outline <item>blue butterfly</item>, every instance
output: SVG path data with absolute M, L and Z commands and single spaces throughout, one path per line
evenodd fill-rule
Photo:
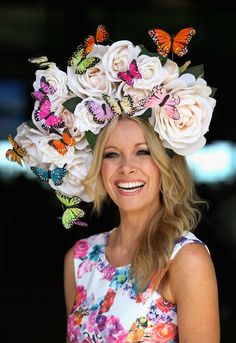
M 63 183 L 63 179 L 66 174 L 67 170 L 66 169 L 66 164 L 61 168 L 58 167 L 52 170 L 45 170 L 44 168 L 38 167 L 32 167 L 30 168 L 35 175 L 37 176 L 40 181 L 44 181 L 49 182 L 49 179 L 51 179 L 55 185 L 56 186 L 58 186 L 62 184 Z

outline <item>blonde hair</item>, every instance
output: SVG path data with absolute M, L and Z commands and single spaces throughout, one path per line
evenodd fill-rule
M 138 289 L 142 290 L 147 286 L 151 279 L 154 280 L 154 287 L 157 287 L 160 277 L 168 267 L 169 259 L 173 249 L 174 242 L 186 231 L 193 231 L 197 226 L 201 218 L 201 212 L 198 205 L 207 204 L 206 201 L 200 199 L 195 190 L 193 179 L 184 156 L 176 155 L 170 157 L 161 143 L 158 135 L 147 121 L 136 117 L 132 117 L 128 120 L 133 120 L 140 126 L 145 136 L 152 158 L 160 170 L 161 182 L 161 208 L 150 218 L 147 228 L 139 239 L 139 243 L 132 259 L 131 268 L 131 272 L 138 285 Z M 94 155 L 90 170 L 84 182 L 85 189 L 90 196 L 94 198 L 94 208 L 97 213 L 100 213 L 102 206 L 108 195 L 102 181 L 101 173 L 100 173 L 103 157 L 103 152 L 109 137 L 111 133 L 117 125 L 119 118 L 114 118 L 112 122 L 103 129 L 98 137 L 94 151 Z

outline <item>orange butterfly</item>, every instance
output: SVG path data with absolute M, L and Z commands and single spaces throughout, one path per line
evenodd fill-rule
M 76 143 L 76 141 L 71 135 L 68 128 L 65 128 L 61 134 L 62 138 L 58 140 L 56 139 L 52 139 L 48 141 L 48 144 L 54 148 L 59 153 L 63 155 L 68 151 L 67 147 L 71 147 L 75 145 Z
M 102 43 L 106 40 L 109 39 L 109 35 L 104 25 L 99 25 L 97 28 L 95 36 L 91 35 L 90 35 L 86 38 L 84 43 L 85 49 L 85 53 L 86 55 L 90 53 L 92 50 L 96 42 L 97 43 Z
M 9 142 L 11 143 L 13 148 L 6 151 L 6 157 L 9 161 L 16 162 L 21 166 L 22 166 L 22 160 L 21 162 L 22 157 L 26 155 L 26 150 L 18 145 L 14 138 L 9 134 L 7 137 Z
M 192 27 L 188 27 L 188 28 L 181 29 L 176 35 L 171 35 L 165 31 L 161 29 L 153 29 L 148 31 L 149 36 L 150 36 L 156 45 L 157 49 L 157 51 L 161 56 L 166 57 L 172 49 L 172 52 L 176 54 L 178 57 L 182 57 L 184 55 L 188 52 L 187 46 L 189 43 L 192 37 L 196 34 L 196 30 Z

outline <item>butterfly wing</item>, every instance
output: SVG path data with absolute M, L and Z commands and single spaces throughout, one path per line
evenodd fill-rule
M 81 75 L 85 73 L 88 69 L 96 65 L 100 60 L 98 57 L 90 56 L 91 57 L 87 57 L 82 60 L 81 61 L 78 65 L 75 70 L 75 73 Z
M 107 30 L 106 29 L 104 25 L 100 25 L 97 27 L 96 34 L 96 42 L 98 43 L 102 43 L 106 40 L 109 39 L 109 35 Z
M 55 191 L 57 197 L 60 201 L 63 204 L 68 207 L 72 206 L 77 205 L 81 202 L 81 199 L 80 198 L 76 196 L 70 197 L 65 195 L 58 191 Z
M 59 154 L 64 155 L 66 154 L 68 150 L 66 146 L 62 140 L 54 139 L 52 139 L 48 141 L 48 144 L 54 148 Z
M 34 117 L 36 121 L 39 121 L 46 118 L 51 112 L 51 103 L 48 97 L 49 96 L 44 96 L 39 102 L 38 108 L 36 109 L 34 113 Z
M 165 111 L 169 117 L 175 120 L 176 120 L 180 119 L 180 115 L 177 109 L 177 105 L 179 104 L 180 100 L 179 96 L 175 94 L 171 93 L 168 93 L 169 97 L 168 98 L 164 104 L 163 106 L 164 106 Z
M 93 116 L 93 119 L 96 123 L 101 124 L 105 123 L 106 119 L 109 121 L 112 119 L 113 115 L 113 113 L 109 105 L 105 104 L 101 104 L 97 102 L 92 100 L 87 100 L 89 101 L 85 101 L 85 105 L 89 111 Z
M 39 91 L 40 91 L 44 94 L 48 94 L 53 95 L 55 93 L 56 89 L 52 86 L 50 84 L 43 75 L 40 80 L 40 87 Z
M 76 145 L 76 141 L 75 138 L 72 137 L 68 128 L 66 128 L 63 130 L 62 137 L 63 143 L 68 146 L 71 147 L 75 145 Z
M 51 175 L 50 176 L 54 184 L 57 186 L 61 185 L 63 183 L 63 179 L 67 172 L 66 167 L 66 166 L 61 167 L 63 168 L 56 168 L 51 171 Z
M 163 30 L 158 28 L 156 30 L 155 28 L 153 29 L 148 31 L 148 33 L 151 38 L 156 45 L 157 51 L 161 56 L 165 57 L 169 54 L 171 47 L 172 43 L 170 34 Z
M 85 215 L 85 213 L 82 209 L 78 208 L 73 208 L 67 208 L 64 212 L 62 216 L 62 222 L 63 226 L 67 229 L 71 228 L 77 220 Z
M 72 66 L 77 67 L 77 66 L 81 61 L 84 58 L 85 54 L 85 49 L 83 45 L 79 45 L 77 49 L 68 60 L 67 62 L 68 66 Z
M 84 46 L 85 50 L 83 56 L 84 57 L 92 51 L 95 44 L 95 40 L 94 36 L 91 35 L 89 36 L 85 39 Z
M 7 137 L 8 140 L 11 144 L 13 148 L 6 151 L 6 157 L 9 161 L 16 162 L 21 166 L 22 166 L 22 160 L 21 162 L 22 157 L 26 155 L 26 150 L 18 145 L 14 138 L 9 134 Z
M 113 113 L 113 115 L 118 116 L 122 116 L 122 109 L 119 104 L 119 100 L 110 96 L 109 96 L 105 94 L 103 94 L 103 98 L 106 103 L 110 106 L 111 110 Z
M 192 27 L 188 27 L 181 30 L 176 34 L 173 40 L 173 48 L 172 46 L 173 51 L 177 56 L 181 57 L 187 53 L 188 52 L 188 48 L 187 47 L 190 41 L 195 34 L 196 34 L 196 30 Z
M 29 169 L 31 169 L 33 173 L 37 176 L 40 181 L 44 181 L 48 182 L 49 180 L 49 172 L 43 168 L 37 167 L 32 167 Z
M 132 116 L 135 112 L 134 106 L 133 104 L 133 100 L 131 96 L 130 95 L 127 95 L 123 96 L 119 102 L 120 106 L 121 107 L 124 114 L 128 116 Z

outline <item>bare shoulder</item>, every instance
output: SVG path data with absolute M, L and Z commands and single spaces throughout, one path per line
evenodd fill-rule
M 69 266 L 69 265 L 73 264 L 74 254 L 74 246 L 72 246 L 72 247 L 68 249 L 64 257 L 64 262 L 65 266 Z
M 71 309 L 75 298 L 76 286 L 74 268 L 74 246 L 72 246 L 66 253 L 64 257 L 64 286 L 65 300 L 67 313 L 68 315 Z

